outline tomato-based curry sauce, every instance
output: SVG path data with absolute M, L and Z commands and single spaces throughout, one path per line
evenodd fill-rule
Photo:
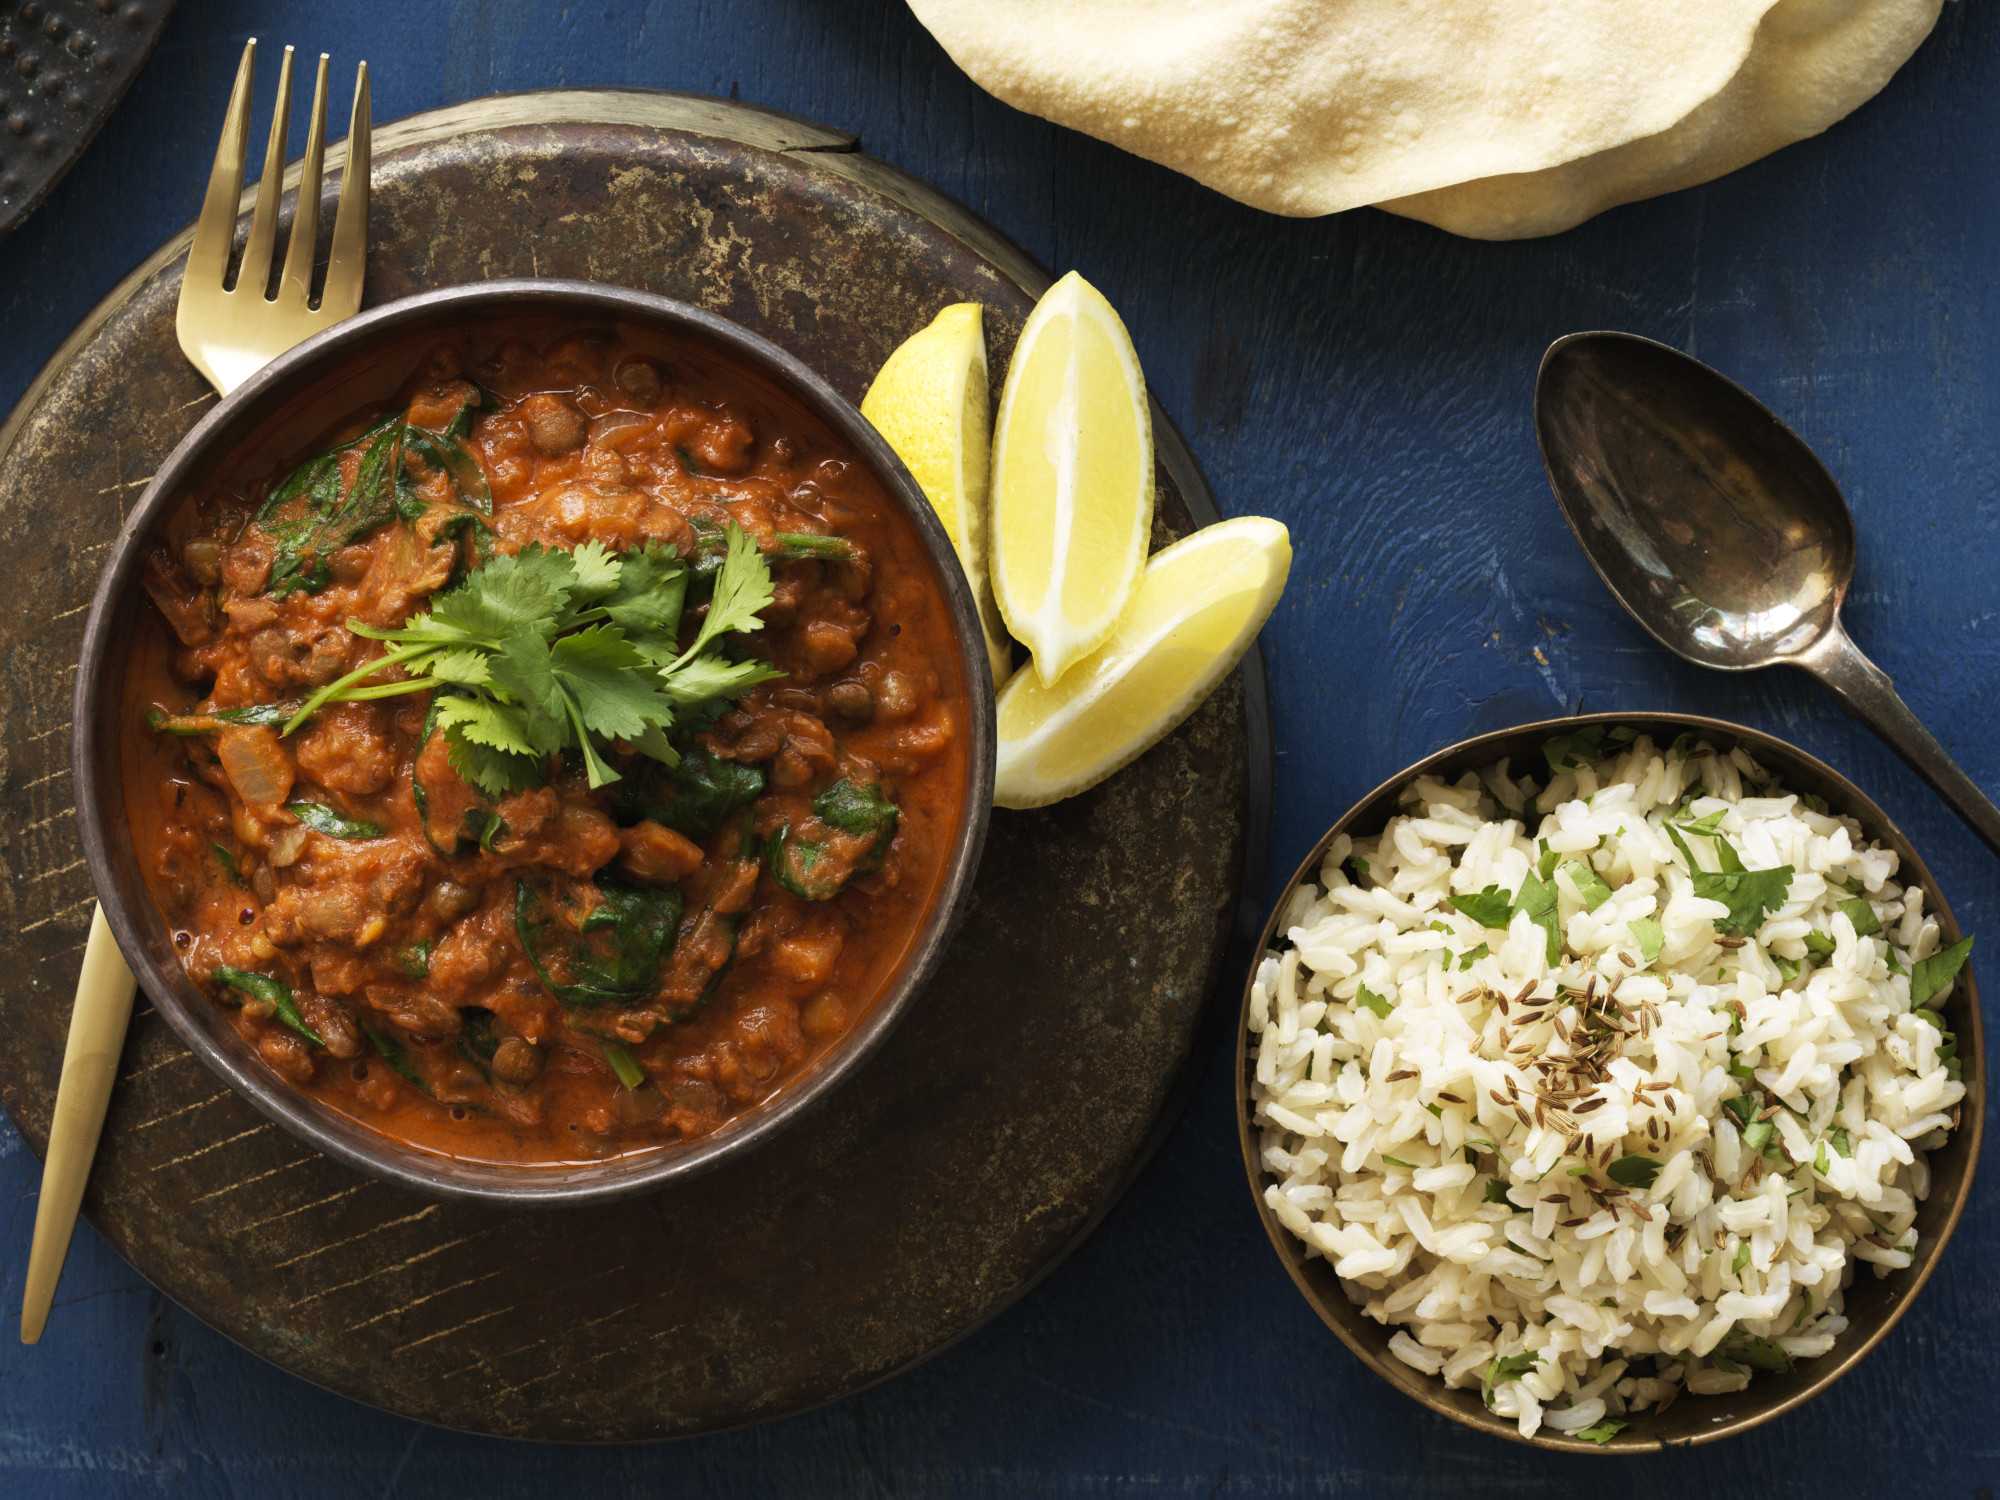
M 271 1070 L 333 1108 L 419 1148 L 486 1161 L 582 1161 L 702 1136 L 774 1094 L 866 1015 L 919 938 L 955 850 L 969 779 L 967 687 L 949 605 L 924 542 L 866 465 L 815 416 L 763 378 L 704 345 L 633 329 L 566 332 L 523 323 L 404 355 L 409 376 L 396 399 L 356 413 L 291 462 L 220 473 L 176 509 L 144 562 L 148 607 L 126 671 L 123 783 L 135 848 L 187 972 Z M 328 703 L 287 732 L 303 699 L 383 655 L 385 644 L 352 627 L 393 632 L 500 556 L 597 544 L 623 558 L 669 548 L 686 572 L 682 638 L 700 631 L 723 534 L 733 525 L 759 547 L 772 585 L 761 628 L 729 642 L 783 674 L 684 711 L 662 752 L 611 739 L 598 787 L 573 749 L 547 752 L 525 786 L 484 790 L 440 727 L 438 701 L 462 690 L 380 672 L 383 696 Z M 381 515 L 355 500 L 381 486 Z

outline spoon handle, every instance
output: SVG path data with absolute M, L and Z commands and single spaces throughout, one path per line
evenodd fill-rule
M 2000 853 L 2000 809 L 1963 771 L 1896 692 L 1890 678 L 1836 625 L 1808 652 L 1794 660 L 1836 692 L 1845 705 L 1886 740 L 1941 795 L 1996 853 Z

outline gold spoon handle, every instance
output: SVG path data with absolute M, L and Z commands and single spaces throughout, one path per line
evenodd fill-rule
M 1860 650 L 1837 622 L 1811 647 L 1794 660 L 1832 689 L 1850 711 L 1862 719 L 1909 763 L 1995 852 L 2000 854 L 2000 807 L 1964 772 L 1897 693 L 1890 678 Z
M 50 1310 L 107 1109 L 134 1000 L 135 983 L 100 908 L 95 908 L 80 974 L 55 1105 L 24 1288 L 20 1334 L 23 1344 L 35 1344 L 41 1335 Z

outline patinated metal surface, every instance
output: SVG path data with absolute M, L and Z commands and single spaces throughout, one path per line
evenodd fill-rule
M 87 146 L 151 52 L 174 0 L 0 0 L 0 234 L 29 214 Z
M 656 1438 L 758 1420 L 859 1388 L 937 1350 L 1015 1298 L 1086 1232 L 1135 1170 L 1174 1105 L 1236 909 L 1246 852 L 1260 863 L 1266 730 L 1260 678 L 1239 675 L 1163 747 L 1098 791 L 1037 814 L 997 814 L 969 919 L 943 973 L 878 1056 L 800 1130 L 724 1172 L 623 1206 L 532 1216 L 428 1201 L 361 1177 L 294 1143 L 211 1077 L 142 1003 L 87 1205 L 94 1223 L 146 1274 L 207 1321 L 304 1378 L 422 1419 L 494 1433 L 585 1440 Z M 568 95 L 506 99 L 379 133 L 369 299 L 503 275 L 581 276 L 663 292 L 748 322 L 812 364 L 852 399 L 896 342 L 950 300 L 984 302 L 995 364 L 1002 367 L 1041 275 L 973 220 L 816 126 L 665 97 Z M 8 667 L 0 714 L 0 806 L 9 827 L 0 991 L 0 1096 L 37 1149 L 45 1140 L 68 1003 L 92 894 L 74 835 L 66 711 L 83 604 L 124 504 L 211 397 L 173 345 L 179 258 L 171 245 L 78 333 L 0 437 L 0 573 L 10 597 L 38 601 L 0 626 Z M 1159 414 L 1163 532 L 1214 514 L 1179 440 Z

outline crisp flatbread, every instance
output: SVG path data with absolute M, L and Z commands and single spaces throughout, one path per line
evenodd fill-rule
M 1289 215 L 1320 215 L 1481 179 L 1537 172 L 1665 132 L 1723 90 L 1743 65 L 1772 0 L 909 0 L 916 15 L 974 81 L 1010 104 L 1148 157 L 1254 206 Z
M 1485 178 L 1382 203 L 1382 207 L 1466 236 L 1490 239 L 1520 238 L 1560 232 L 1608 208 L 1712 180 L 1787 145 L 1822 132 L 1877 93 L 1930 33 L 1941 12 L 1942 0 L 1780 0 L 1762 22 L 1744 66 L 1725 88 L 1668 131 L 1534 173 Z

